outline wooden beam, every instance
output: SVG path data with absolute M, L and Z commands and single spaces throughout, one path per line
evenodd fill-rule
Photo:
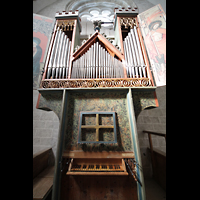
M 152 134 L 148 134 L 149 142 L 151 154 L 152 164 L 153 168 L 153 172 L 155 169 L 155 160 L 153 152 L 153 147 L 151 135 Z M 153 173 L 155 173 L 154 171 Z
M 166 137 L 166 134 L 162 133 L 152 132 L 154 131 L 143 130 L 143 133 L 146 133 L 160 136 Z
M 79 56 L 80 55 L 84 54 L 95 41 L 98 35 L 98 32 L 97 32 L 87 40 L 87 42 L 82 45 L 73 55 L 73 60 L 71 61 L 75 61 Z
M 110 151 L 94 152 L 75 151 L 66 151 L 68 150 L 64 151 L 62 157 L 65 158 L 96 158 L 100 159 L 107 158 L 105 159 L 124 158 L 135 158 L 134 153 L 135 152 L 130 151 L 114 152 Z
M 67 172 L 66 175 L 128 175 L 128 173 L 126 172 Z
M 153 86 L 155 86 L 152 75 L 150 68 L 150 66 L 146 51 L 146 50 L 143 39 L 142 40 L 142 36 L 140 28 L 138 28 L 139 26 L 138 20 L 136 16 L 135 20 L 136 18 L 137 30 L 137 31 L 141 47 L 143 56 L 144 57 L 145 65 L 147 66 L 147 70 L 149 74 L 152 85 Z
M 99 114 L 96 114 L 96 127 L 97 125 L 96 132 L 96 141 L 99 141 Z
M 99 33 L 98 35 L 98 39 L 103 43 L 105 44 L 107 50 L 108 47 L 110 50 L 111 51 L 121 60 L 125 59 L 124 58 L 124 54 L 123 56 L 122 53 L 115 47 L 104 37 Z
M 114 125 L 81 125 L 81 128 L 92 128 L 96 129 L 103 128 L 114 128 Z
M 120 24 L 120 17 L 117 17 L 118 29 L 117 31 L 119 31 L 119 37 L 120 41 L 121 51 L 124 57 L 124 51 L 123 43 L 122 32 Z M 124 59 L 125 59 L 126 58 L 124 58 Z

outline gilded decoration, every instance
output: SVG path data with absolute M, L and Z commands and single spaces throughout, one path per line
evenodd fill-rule
M 65 30 L 70 31 L 68 30 L 72 31 L 74 27 L 75 21 L 76 20 L 58 20 L 57 25 L 57 27 L 61 28 L 63 31 L 67 31 Z
M 131 29 L 135 26 L 136 26 L 136 23 L 134 17 L 130 18 L 131 17 L 124 17 L 120 18 L 120 27 L 123 26 L 125 26 L 125 29 L 128 29 L 129 25 Z
M 141 87 L 152 86 L 151 82 L 150 82 L 149 78 L 136 78 L 124 79 L 122 78 L 118 79 L 114 78 L 116 79 L 74 79 L 56 80 L 42 80 L 41 85 L 42 88 L 96 88 L 107 87 L 105 88 L 114 87 Z

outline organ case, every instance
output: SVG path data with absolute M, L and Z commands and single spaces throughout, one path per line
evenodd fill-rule
M 119 9 L 115 8 L 115 22 L 114 27 L 116 35 L 115 40 L 120 49 L 117 48 L 112 44 L 101 34 L 97 31 L 78 49 L 74 48 L 79 44 L 79 36 L 81 29 L 80 20 L 78 16 L 78 11 L 56 13 L 56 21 L 47 53 L 44 72 L 41 83 L 40 93 L 51 92 L 59 93 L 59 89 L 54 91 L 47 88 L 61 88 L 63 98 L 61 108 L 61 115 L 59 135 L 59 145 L 57 151 L 56 163 L 57 171 L 55 172 L 53 198 L 58 199 L 60 191 L 61 199 L 65 199 L 76 196 L 75 200 L 80 198 L 81 191 L 75 193 L 75 189 L 79 190 L 82 186 L 91 197 L 96 198 L 96 191 L 94 185 L 98 185 L 100 189 L 102 180 L 105 184 L 104 192 L 109 194 L 106 184 L 110 184 L 112 181 L 120 195 L 128 195 L 123 199 L 136 199 L 145 200 L 145 194 L 143 174 L 141 166 L 141 161 L 137 135 L 135 115 L 134 109 L 138 107 L 138 109 L 150 107 L 151 103 L 147 105 L 138 104 L 137 95 L 142 98 L 142 92 L 138 94 L 134 87 L 140 87 L 144 93 L 148 90 L 146 98 L 144 102 L 154 99 L 153 106 L 158 107 L 154 81 L 151 72 L 146 50 L 138 22 L 137 15 L 137 9 Z M 120 120 L 124 118 L 119 108 L 124 107 L 124 112 L 127 112 L 128 121 L 119 127 L 121 128 L 128 124 L 131 136 L 130 140 L 132 149 L 124 151 L 117 146 L 108 146 L 109 151 L 106 150 L 105 141 L 94 150 L 91 144 L 81 144 L 81 150 L 79 144 L 79 140 L 75 141 L 76 137 L 65 134 L 69 142 L 73 137 L 73 145 L 66 143 L 70 147 L 63 150 L 63 141 L 65 129 L 66 124 L 68 123 L 66 113 L 75 108 L 80 108 L 80 105 L 73 107 L 77 99 L 84 102 L 83 111 L 96 111 L 91 109 L 99 110 L 98 103 L 100 98 L 103 105 L 100 110 L 104 109 L 111 110 L 109 102 L 116 103 L 115 111 L 118 110 L 117 115 Z M 87 175 L 94 175 L 97 182 L 93 182 Z M 83 88 L 84 92 L 77 90 L 73 91 L 73 88 Z M 128 174 L 132 176 L 136 182 L 132 182 L 129 178 Z M 99 193 L 97 198 L 102 200 L 103 194 Z M 123 94 L 125 97 L 125 104 L 121 103 Z M 127 192 L 121 187 L 126 183 Z M 78 111 L 72 113 L 72 118 L 77 115 Z M 99 87 L 104 87 L 103 90 L 95 90 Z M 119 87 L 119 90 L 111 90 L 115 87 Z M 127 131 L 119 133 L 125 136 Z M 37 102 L 39 108 L 40 95 Z M 109 175 L 113 178 L 106 177 L 103 175 Z M 78 132 L 72 129 L 71 133 Z M 123 142 L 125 146 L 130 143 Z M 76 188 L 78 182 L 81 186 Z M 85 128 L 80 122 L 81 128 Z M 87 200 L 87 194 L 83 197 Z M 73 102 L 70 106 L 68 102 Z M 119 151 L 114 151 L 115 147 Z M 93 88 L 93 90 L 87 89 L 88 88 Z M 96 123 L 96 127 L 100 124 Z M 133 191 L 132 195 L 129 191 Z M 80 177 L 79 175 L 86 175 Z M 71 188 L 73 184 L 74 189 Z M 84 103 L 88 100 L 87 104 Z M 134 100 L 135 108 L 133 105 Z M 86 187 L 88 185 L 92 187 Z
M 118 37 L 116 37 L 116 43 L 118 42 L 120 48 L 120 51 L 114 46 L 103 36 L 97 30 L 79 49 L 75 51 L 75 46 L 79 45 L 79 38 L 81 27 L 78 15 L 78 11 L 69 13 L 64 12 L 56 14 L 56 22 L 48 51 L 44 72 L 41 84 L 42 88 L 77 87 L 126 87 L 149 86 L 154 86 L 154 84 L 150 70 L 149 65 L 140 32 L 136 30 L 137 19 L 128 17 L 124 18 L 118 16 L 116 11 L 116 18 L 117 18 L 118 28 L 115 32 L 119 32 Z M 123 32 L 123 26 L 131 31 L 128 33 Z

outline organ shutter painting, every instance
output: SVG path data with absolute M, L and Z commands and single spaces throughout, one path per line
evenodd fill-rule
M 157 87 L 158 86 L 162 86 L 166 85 L 166 17 L 165 13 L 160 5 L 160 4 L 157 5 L 143 12 L 137 16 L 139 22 L 139 26 L 141 30 L 144 39 L 144 43 L 146 47 L 147 52 L 151 66 L 155 81 Z

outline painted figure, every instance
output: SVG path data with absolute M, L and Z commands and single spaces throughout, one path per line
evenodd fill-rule
M 157 72 L 159 76 L 157 77 L 161 80 L 166 80 L 166 40 L 166 29 L 161 28 L 162 24 L 162 21 L 158 20 L 154 21 L 149 24 L 149 30 L 150 30 L 145 39 L 146 39 L 146 44 L 148 45 L 150 54 L 151 54 L 151 59 L 153 59 L 156 67 Z M 159 65 L 156 64 L 158 63 Z
M 161 86 L 166 85 L 166 17 L 164 12 L 159 4 L 144 12 L 139 15 L 139 21 L 143 34 L 145 43 L 149 57 L 154 76 L 155 80 L 157 86 Z
M 39 45 L 41 41 L 40 40 L 39 38 L 35 37 L 33 37 L 33 78 L 34 80 L 37 76 L 38 77 L 40 69 L 40 61 L 42 54 L 42 49 Z

